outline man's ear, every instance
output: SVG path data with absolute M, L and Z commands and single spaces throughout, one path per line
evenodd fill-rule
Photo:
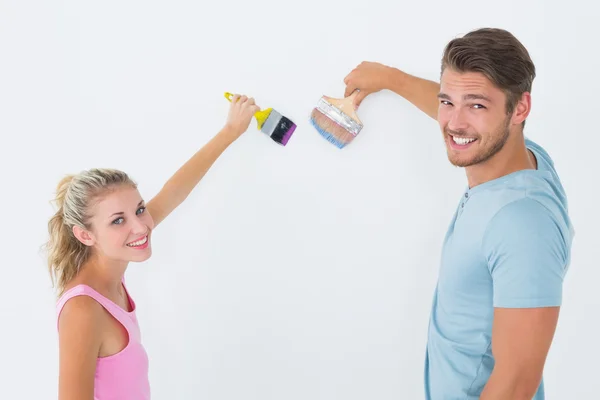
M 512 119 L 512 123 L 516 125 L 521 125 L 525 121 L 529 114 L 531 110 L 531 95 L 529 92 L 525 92 L 516 104 L 513 113 Z
M 76 238 L 82 243 L 87 246 L 93 246 L 95 242 L 95 239 L 90 231 L 87 230 L 78 226 L 74 226 L 73 229 L 73 233 Z

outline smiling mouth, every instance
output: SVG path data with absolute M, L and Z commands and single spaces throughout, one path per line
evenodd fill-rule
M 449 135 L 454 143 L 463 146 L 473 142 L 478 139 L 474 138 L 458 137 L 451 135 Z
M 127 244 L 128 247 L 136 247 L 141 246 L 147 243 L 148 239 L 148 235 L 145 235 L 144 237 L 140 239 L 133 242 Z

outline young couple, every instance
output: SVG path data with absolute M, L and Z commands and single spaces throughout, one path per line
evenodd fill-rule
M 450 163 L 465 169 L 468 184 L 460 199 L 444 241 L 438 281 L 434 294 L 425 355 L 424 392 L 425 399 L 544 400 L 543 369 L 556 327 L 562 300 L 562 283 L 569 265 L 573 230 L 568 214 L 566 196 L 549 154 L 540 146 L 524 137 L 524 125 L 531 109 L 531 90 L 536 70 L 525 47 L 508 31 L 488 28 L 475 30 L 448 43 L 443 54 L 439 84 L 378 63 L 366 62 L 359 65 L 345 78 L 346 96 L 358 88 L 357 105 L 371 93 L 390 89 L 439 122 Z M 127 291 L 123 277 L 129 263 L 147 260 L 151 255 L 152 231 L 188 196 L 219 156 L 246 131 L 255 112 L 259 110 L 252 98 L 235 95 L 224 127 L 168 180 L 160 192 L 146 204 L 135 183 L 124 171 L 95 168 L 63 179 L 57 187 L 57 213 L 49 220 L 48 263 L 58 290 L 57 321 L 59 336 L 59 400 L 150 399 L 147 355 L 141 342 L 135 303 Z

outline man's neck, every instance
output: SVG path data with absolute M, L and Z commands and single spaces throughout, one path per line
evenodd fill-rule
M 469 187 L 471 188 L 517 171 L 528 169 L 537 169 L 537 163 L 534 155 L 526 147 L 523 135 L 519 135 L 513 140 L 509 140 L 499 152 L 485 162 L 465 168 Z

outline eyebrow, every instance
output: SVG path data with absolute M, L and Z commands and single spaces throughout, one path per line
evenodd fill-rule
M 112 218 L 114 216 L 118 215 L 122 215 L 125 213 L 123 212 L 116 212 L 118 213 L 114 213 L 108 218 Z M 140 207 L 144 202 L 144 200 L 142 200 L 138 203 L 137 207 Z
M 484 95 L 478 94 L 468 94 L 463 96 L 463 100 L 481 100 L 486 101 L 491 103 L 492 102 L 490 98 Z M 450 96 L 444 93 L 440 93 L 436 96 L 440 99 L 449 100 L 451 100 Z

